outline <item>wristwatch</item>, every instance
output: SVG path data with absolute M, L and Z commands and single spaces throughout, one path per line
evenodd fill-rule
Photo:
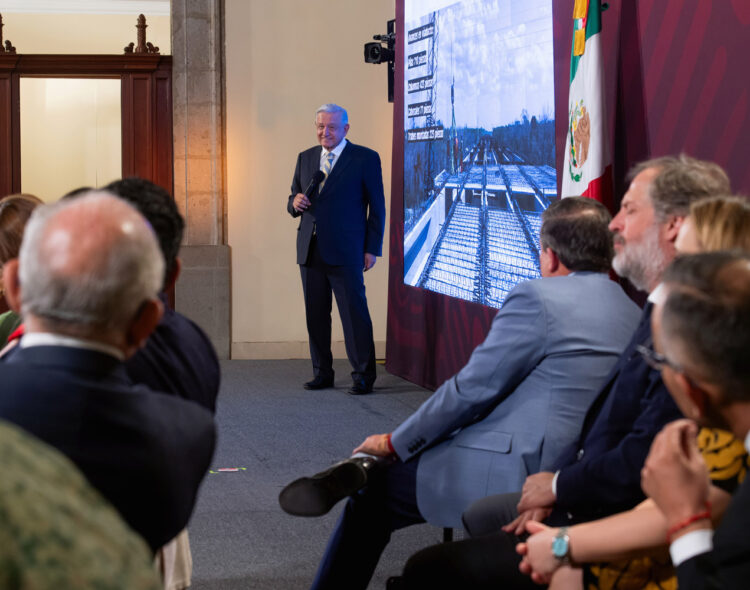
M 570 565 L 570 550 L 569 543 L 570 539 L 568 533 L 568 527 L 561 527 L 553 540 L 551 545 L 553 556 L 564 565 Z

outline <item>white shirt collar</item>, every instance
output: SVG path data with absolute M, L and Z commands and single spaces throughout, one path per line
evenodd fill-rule
M 667 294 L 663 283 L 659 283 L 651 292 L 648 296 L 647 300 L 653 304 L 656 305 L 664 302 Z
M 333 153 L 337 159 L 347 144 L 347 140 L 344 138 L 335 148 L 329 151 L 322 147 L 321 159 L 325 159 L 328 153 Z
M 744 442 L 746 450 L 748 450 L 749 453 L 750 451 L 750 432 L 749 430 L 746 436 Z
M 125 361 L 125 356 L 123 352 L 116 347 L 98 342 L 50 333 L 26 333 L 21 339 L 19 345 L 22 348 L 26 348 L 38 346 L 57 346 L 97 351 L 114 357 L 121 361 Z

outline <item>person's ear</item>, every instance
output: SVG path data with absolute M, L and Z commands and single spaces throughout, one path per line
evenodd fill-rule
M 171 272 L 167 275 L 164 286 L 164 291 L 169 291 L 176 283 L 180 275 L 182 266 L 181 259 L 178 257 L 176 257 Z
M 21 287 L 18 275 L 18 258 L 10 260 L 3 265 L 2 274 L 2 279 L 4 287 L 6 301 L 10 309 L 17 313 L 20 313 L 21 305 Z
M 151 298 L 145 300 L 141 305 L 127 333 L 127 347 L 126 356 L 130 357 L 139 349 L 145 345 L 147 339 L 159 323 L 163 314 L 163 305 L 158 298 Z
M 692 415 L 686 417 L 697 420 L 705 416 L 708 399 L 709 395 L 702 387 L 689 378 L 684 373 L 675 372 L 675 378 L 679 385 L 685 393 L 691 404 L 690 412 Z
M 554 274 L 559 270 L 561 263 L 559 258 L 554 250 L 550 248 L 546 248 L 546 253 L 548 260 L 549 270 L 550 274 Z
M 676 240 L 680 229 L 685 219 L 685 216 L 680 216 L 672 215 L 667 221 L 665 225 L 665 236 L 668 241 L 673 244 Z

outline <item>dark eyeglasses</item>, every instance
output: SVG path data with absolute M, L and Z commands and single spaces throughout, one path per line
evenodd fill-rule
M 653 348 L 641 345 L 636 346 L 637 352 L 641 355 L 645 362 L 653 369 L 661 371 L 666 365 L 677 372 L 684 373 L 683 369 L 678 365 L 670 360 L 665 356 L 655 351 Z

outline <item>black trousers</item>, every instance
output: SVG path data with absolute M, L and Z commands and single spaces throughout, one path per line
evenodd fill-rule
M 413 555 L 406 564 L 402 577 L 392 581 L 388 586 L 389 590 L 453 589 L 462 588 L 497 590 L 508 589 L 538 589 L 542 587 L 533 583 L 530 578 L 519 571 L 520 556 L 515 552 L 515 546 L 521 540 L 516 537 L 502 532 L 501 527 L 516 518 L 518 514 L 516 507 L 520 498 L 520 492 L 490 496 L 474 503 L 463 514 L 464 527 L 473 538 L 455 542 L 431 546 Z
M 428 589 L 433 590 L 452 590 L 466 588 L 474 590 L 507 590 L 511 589 L 538 590 L 543 587 L 532 582 L 531 578 L 521 573 L 518 568 L 521 558 L 514 550 L 519 538 L 501 531 L 491 535 L 428 547 L 412 556 L 405 565 L 403 577 L 388 588 L 416 590 Z
M 352 368 L 352 379 L 364 380 L 367 385 L 372 385 L 376 376 L 375 356 L 372 325 L 366 299 L 363 275 L 364 260 L 357 266 L 336 266 L 326 264 L 321 257 L 315 236 L 312 237 L 307 263 L 300 266 L 310 351 L 314 375 L 327 379 L 333 379 L 331 344 L 331 323 L 332 293 L 336 300 L 343 327 L 347 355 Z
M 406 462 L 396 461 L 369 479 L 367 486 L 348 499 L 329 541 L 310 590 L 366 590 L 382 553 L 389 541 L 393 531 L 410 525 L 425 522 L 417 506 L 416 493 L 416 475 L 419 457 Z

